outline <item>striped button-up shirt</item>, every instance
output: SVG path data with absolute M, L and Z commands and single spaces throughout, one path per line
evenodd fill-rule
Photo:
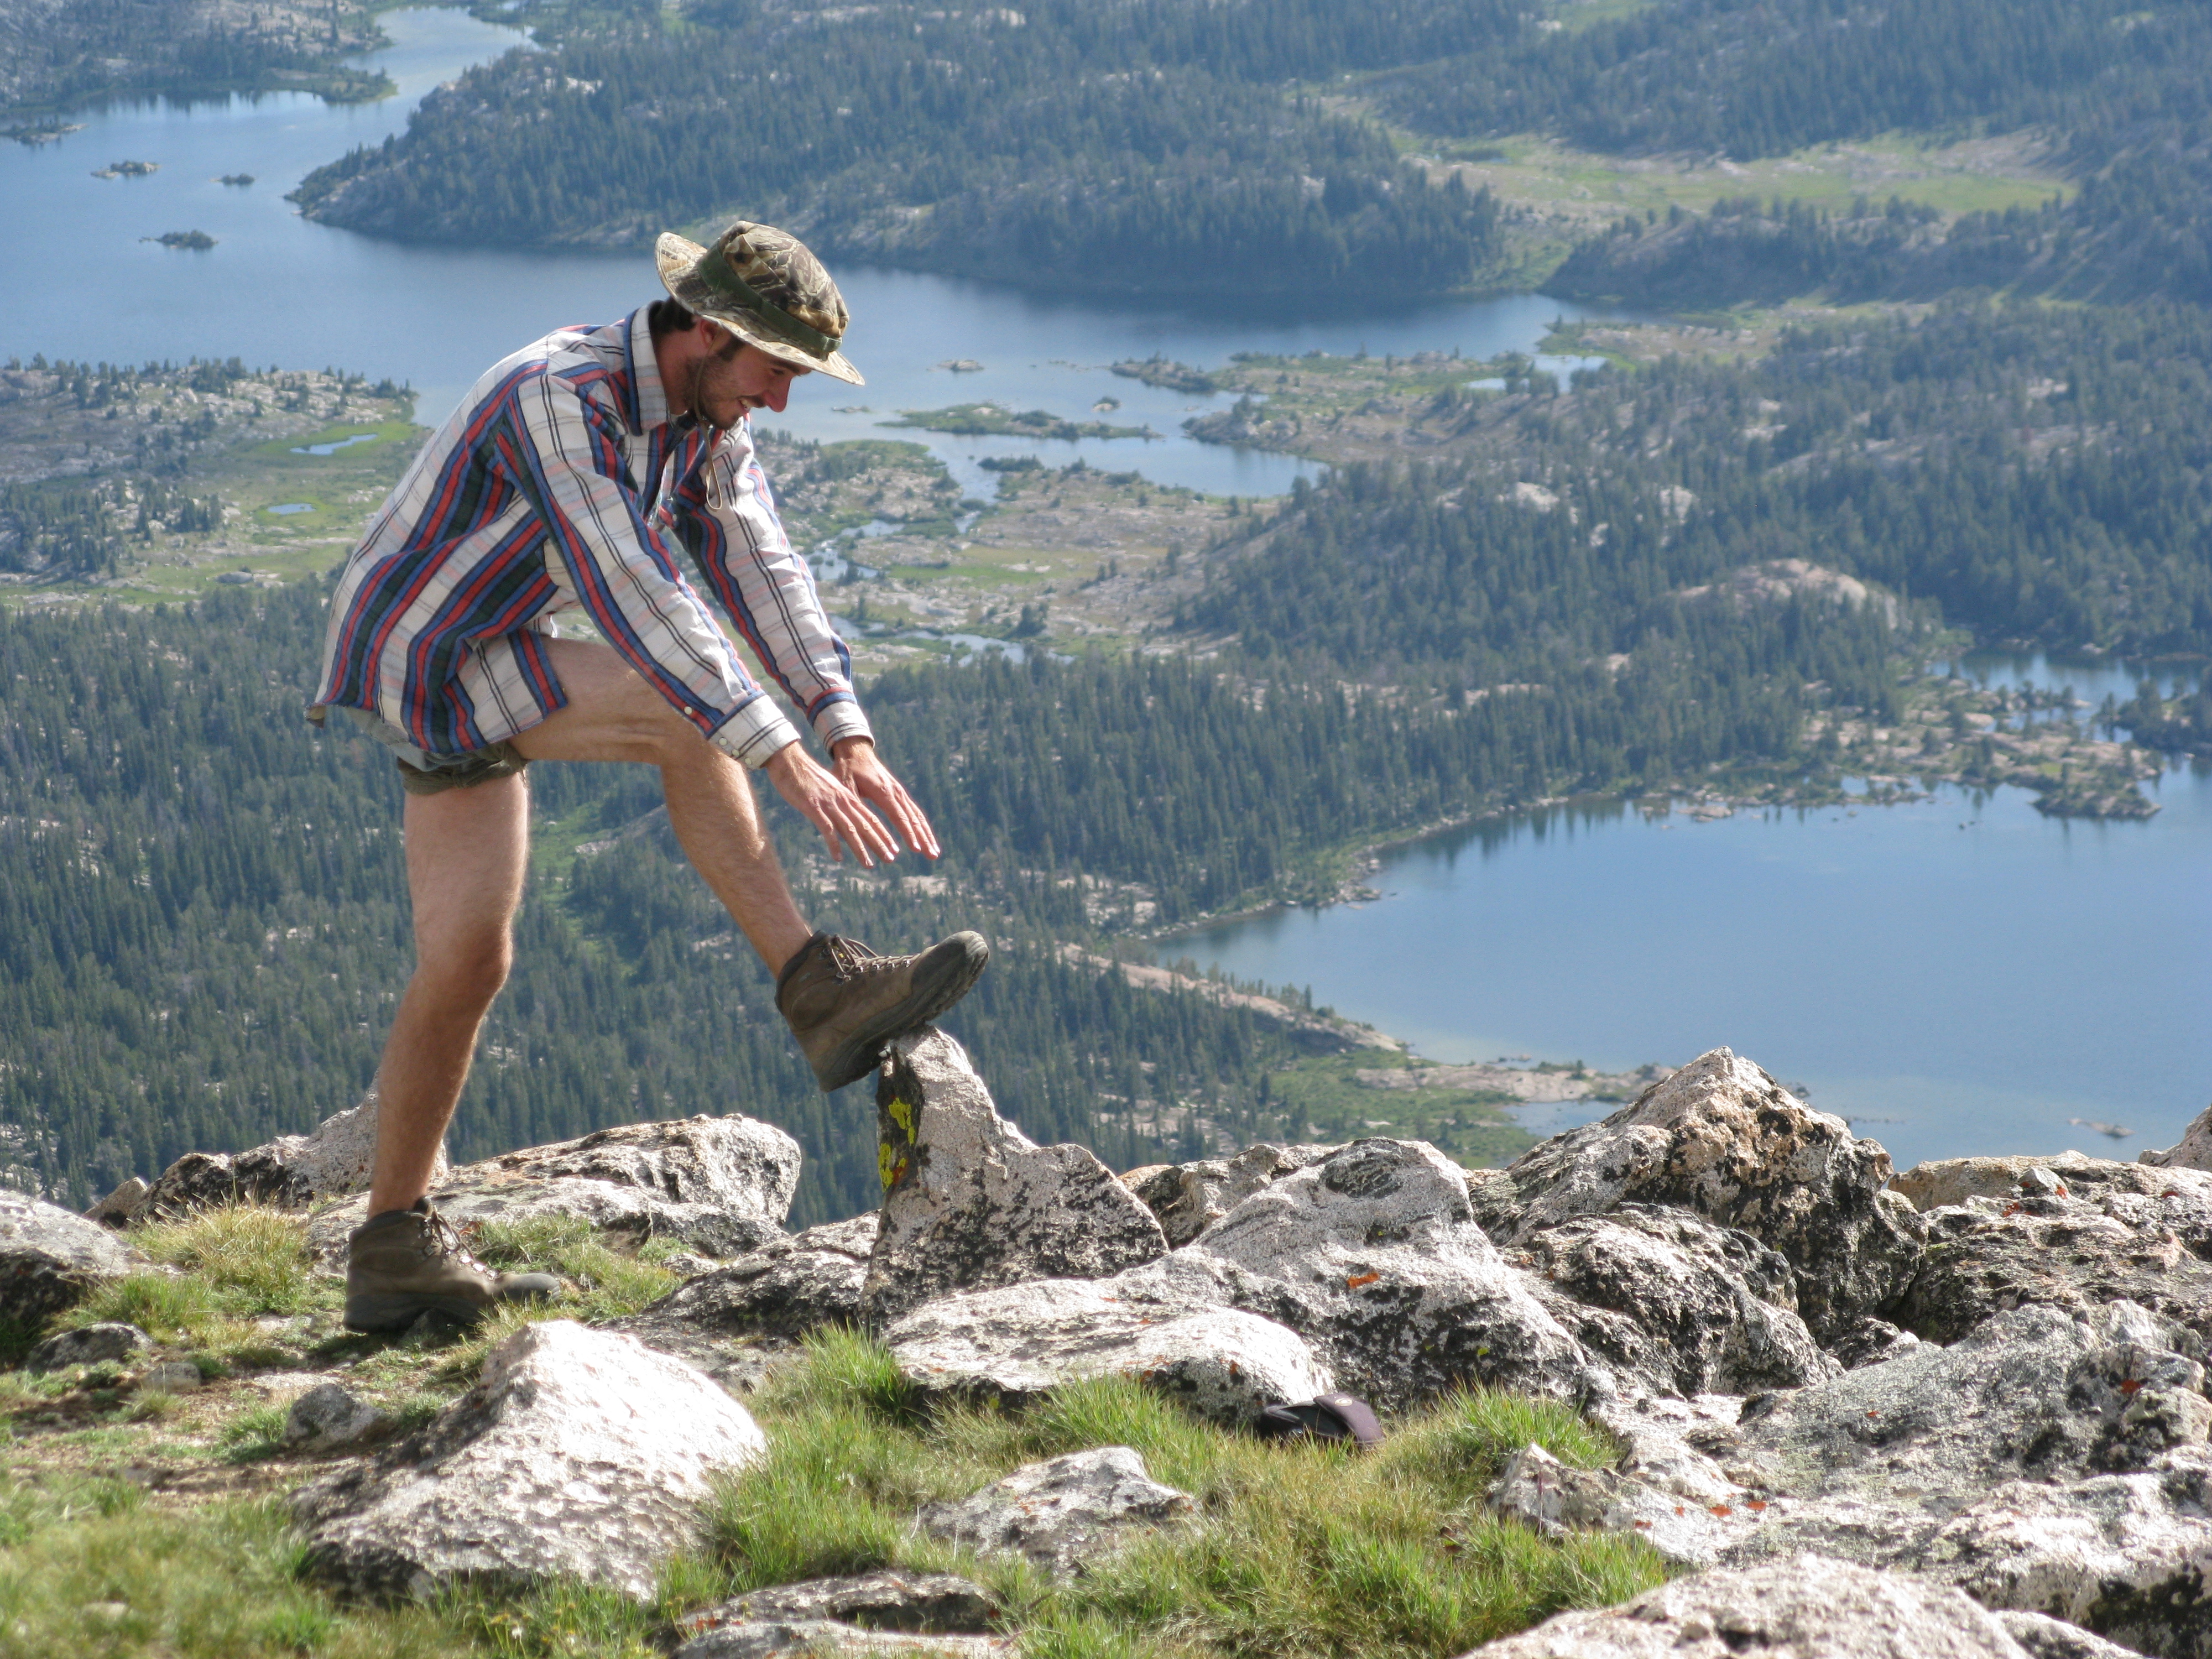
M 609 644 L 719 748 L 756 767 L 799 737 L 772 697 L 750 677 L 677 561 L 680 545 L 746 642 L 827 745 L 870 730 L 854 694 L 849 654 L 825 615 L 811 571 L 782 529 L 746 422 L 722 434 L 670 415 L 644 309 L 601 329 L 559 331 L 495 365 L 419 455 L 352 554 L 332 600 L 323 678 L 314 702 L 368 710 L 433 757 L 468 753 L 515 736 L 565 704 L 545 642 L 559 611 L 580 606 Z

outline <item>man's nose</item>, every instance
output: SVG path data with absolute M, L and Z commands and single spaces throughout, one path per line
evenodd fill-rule
M 764 394 L 765 400 L 773 411 L 780 413 L 784 411 L 787 405 L 790 386 L 789 380 L 779 379 L 770 384 Z

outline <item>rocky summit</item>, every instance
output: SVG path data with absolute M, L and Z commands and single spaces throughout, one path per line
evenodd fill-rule
M 453 1586 L 586 1584 L 646 1605 L 712 1523 L 774 1562 L 777 1502 L 728 1498 L 776 1449 L 745 1403 L 838 1330 L 867 1334 L 843 1374 L 896 1416 L 972 1404 L 975 1422 L 1081 1423 L 1090 1385 L 1149 1390 L 1213 1432 L 1243 1436 L 1273 1407 L 1347 1390 L 1405 1429 L 1468 1389 L 1585 1425 L 1601 1456 L 1508 1442 L 1478 1512 L 1541 1540 L 1612 1539 L 1674 1577 L 1616 1606 L 1572 1610 L 1476 1650 L 1489 1656 L 1801 1654 L 2212 1657 L 2212 1426 L 2204 1275 L 2212 1241 L 2212 1127 L 2135 1165 L 2063 1153 L 1942 1161 L 1894 1175 L 1887 1153 L 1725 1048 L 1698 1057 L 1607 1118 L 1547 1140 L 1503 1170 L 1467 1170 L 1422 1141 L 1247 1147 L 1231 1157 L 1115 1175 L 1084 1148 L 1036 1146 L 1004 1119 L 960 1045 L 932 1030 L 902 1041 L 878 1079 L 884 1196 L 878 1212 L 787 1234 L 799 1152 L 782 1133 L 738 1115 L 634 1125 L 441 1173 L 438 1201 L 472 1236 L 579 1226 L 666 1286 L 587 1325 L 558 1303 L 490 1333 L 469 1389 L 432 1412 L 383 1409 L 339 1364 L 294 1371 L 276 1443 L 318 1472 L 289 1500 L 308 1576 L 369 1602 L 422 1597 Z M 664 1629 L 662 1649 L 692 1655 L 1014 1651 L 1028 1604 L 1006 1584 L 1081 1586 L 1139 1540 L 1155 1553 L 1211 1535 L 1219 1504 L 1117 1439 L 1109 1413 L 1090 1437 L 991 1480 L 915 1490 L 901 1524 L 958 1572 L 871 1571 L 794 1577 L 748 1566 L 750 1589 Z M 160 1267 L 135 1243 L 249 1184 L 330 1262 L 358 1215 L 362 1109 L 319 1133 L 227 1158 L 189 1159 L 85 1219 L 25 1199 L 0 1201 L 8 1313 L 27 1329 Z M 27 1359 L 35 1376 L 185 1370 L 135 1324 L 81 1315 L 58 1322 Z

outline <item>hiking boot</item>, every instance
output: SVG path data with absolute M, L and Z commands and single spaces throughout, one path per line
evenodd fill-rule
M 559 1279 L 545 1273 L 507 1274 L 493 1271 L 471 1255 L 453 1228 L 423 1199 L 408 1210 L 386 1212 L 372 1218 L 350 1236 L 344 1324 L 356 1332 L 404 1332 L 427 1311 L 463 1324 L 474 1324 L 495 1303 L 547 1299 L 561 1290 Z
M 971 988 L 988 959 L 989 947 L 981 935 L 963 930 L 913 956 L 881 957 L 854 940 L 817 933 L 784 968 L 779 977 L 775 1004 L 788 1021 L 823 1091 L 829 1093 L 872 1072 L 890 1039 L 936 1019 Z

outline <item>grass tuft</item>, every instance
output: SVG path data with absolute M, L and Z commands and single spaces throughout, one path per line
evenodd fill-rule
M 720 1492 L 706 1528 L 731 1594 L 778 1582 L 893 1567 L 917 1571 L 963 1565 L 961 1553 L 919 1537 L 908 1525 L 916 1504 L 968 1492 L 1024 1462 L 1103 1444 L 1132 1445 L 1158 1478 L 1193 1493 L 1204 1510 L 1204 1526 L 1152 1535 L 1067 1585 L 1049 1585 L 1024 1566 L 999 1559 L 963 1563 L 1005 1600 L 1031 1655 L 1344 1655 L 1354 1659 L 1436 1659 L 1524 1627 L 1564 1607 L 1620 1601 L 1664 1579 L 1664 1564 L 1640 1541 L 1601 1535 L 1551 1540 L 1488 1515 L 1482 1498 L 1506 1457 L 1533 1440 L 1579 1467 L 1609 1462 L 1618 1449 L 1566 1406 L 1472 1391 L 1395 1421 L 1389 1443 L 1369 1455 L 1330 1443 L 1267 1443 L 1204 1424 L 1130 1379 L 1102 1379 L 1066 1387 L 1023 1413 L 966 1406 L 919 1412 L 879 1347 L 850 1333 L 826 1333 L 757 1404 L 771 1442 L 769 1457 Z

